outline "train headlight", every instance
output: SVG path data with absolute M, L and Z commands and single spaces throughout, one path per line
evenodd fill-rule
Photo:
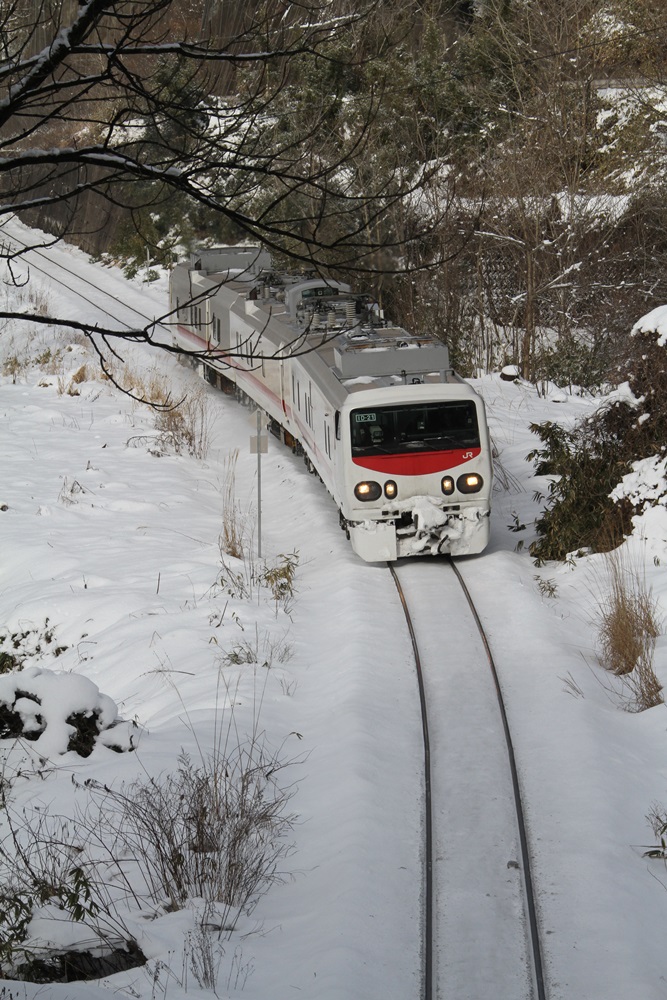
M 469 494 L 479 492 L 483 486 L 483 480 L 481 476 L 470 472 L 459 477 L 457 481 L 457 487 L 460 493 Z
M 382 489 L 379 483 L 372 481 L 364 481 L 356 484 L 354 491 L 355 497 L 359 500 L 365 502 L 370 502 L 379 499 L 382 494 Z
M 454 491 L 455 485 L 453 478 L 449 476 L 444 476 L 441 482 L 441 487 L 443 494 L 447 495 L 451 495 Z
M 389 499 L 393 499 L 397 497 L 398 491 L 396 482 L 390 480 L 385 483 L 384 488 L 384 493 L 385 497 Z

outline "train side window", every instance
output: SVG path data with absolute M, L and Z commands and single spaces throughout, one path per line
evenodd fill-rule
M 340 416 L 340 411 L 335 411 L 334 419 L 335 435 L 336 439 L 340 441 L 341 435 L 340 429 L 341 425 Z

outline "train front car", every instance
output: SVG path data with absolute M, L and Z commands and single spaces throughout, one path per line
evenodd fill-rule
M 366 561 L 392 560 L 408 556 L 444 554 L 458 555 L 479 553 L 488 545 L 492 466 L 483 401 L 470 386 L 461 381 L 418 384 L 416 380 L 408 384 L 352 392 L 342 417 L 341 446 L 346 457 L 344 514 L 353 549 Z
M 339 508 L 341 521 L 357 554 L 366 561 L 388 561 L 407 556 L 476 554 L 488 545 L 492 461 L 483 401 L 450 367 L 447 345 L 429 335 L 415 335 L 386 321 L 382 310 L 370 295 L 353 292 L 347 284 L 310 276 L 287 276 L 271 270 L 269 254 L 257 247 L 218 247 L 194 252 L 190 261 L 174 268 L 171 281 L 172 305 L 177 317 L 174 334 L 175 344 L 198 352 L 210 382 L 252 399 L 269 415 L 273 432 L 306 459 L 309 469 L 317 471 Z

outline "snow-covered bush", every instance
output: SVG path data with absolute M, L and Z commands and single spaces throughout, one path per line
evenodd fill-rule
M 28 665 L 34 665 L 34 661 L 40 659 L 45 656 L 58 658 L 69 647 L 57 641 L 56 634 L 56 628 L 46 616 L 43 625 L 23 624 L 14 628 L 6 628 L 0 631 L 0 674 Z
M 544 446 L 530 453 L 528 458 L 536 461 L 536 474 L 553 477 L 549 484 L 546 508 L 536 523 L 538 538 L 530 545 L 530 551 L 538 566 L 549 560 L 563 560 L 571 553 L 583 549 L 607 551 L 621 542 L 630 525 L 626 512 L 612 503 L 609 495 L 627 469 L 617 440 L 605 432 L 605 418 L 599 414 L 570 431 L 551 421 L 530 427 L 540 438 Z
M 659 309 L 638 323 L 629 342 L 628 358 L 618 373 L 619 387 L 606 397 L 593 415 L 571 430 L 550 422 L 531 426 L 544 445 L 531 453 L 528 459 L 537 459 L 536 473 L 552 476 L 546 508 L 536 525 L 539 537 L 530 548 L 538 563 L 553 559 L 564 559 L 570 553 L 584 548 L 599 552 L 613 549 L 633 528 L 632 518 L 651 506 L 667 502 L 667 481 L 663 478 L 650 490 L 634 493 L 628 480 L 624 489 L 619 485 L 631 474 L 634 464 L 646 459 L 662 460 L 667 454 L 667 349 L 661 323 L 662 313 Z M 663 322 L 667 328 L 667 313 Z
M 282 863 L 292 848 L 287 838 L 295 819 L 286 809 L 293 790 L 280 785 L 279 777 L 289 763 L 257 737 L 234 746 L 223 737 L 224 747 L 193 760 L 183 752 L 175 772 L 147 778 L 116 788 L 89 778 L 77 788 L 86 799 L 73 818 L 55 814 L 40 805 L 18 811 L 5 802 L 5 835 L 0 841 L 0 974 L 35 979 L 36 962 L 49 961 L 41 981 L 52 981 L 71 954 L 84 950 L 132 965 L 144 961 L 130 929 L 138 911 L 155 918 L 188 908 L 197 922 L 205 913 L 207 926 L 217 928 L 219 937 L 230 934 L 271 885 L 285 880 Z
M 279 785 L 279 776 L 287 765 L 259 740 L 251 739 L 239 746 L 205 755 L 196 761 L 182 753 L 176 772 L 142 780 L 118 791 L 92 782 L 88 786 L 98 803 L 102 826 L 116 833 L 121 858 L 133 858 L 137 866 L 138 894 L 169 910 L 180 909 L 196 898 L 219 906 L 221 925 L 230 931 L 241 913 L 249 912 L 271 884 L 284 880 L 279 863 L 291 849 L 285 838 L 295 819 L 285 811 L 292 793 Z
M 608 376 L 609 366 L 609 344 L 590 344 L 582 342 L 571 336 L 558 339 L 551 345 L 536 351 L 533 367 L 533 381 L 537 384 L 541 382 L 553 383 L 563 388 L 571 388 L 575 386 L 590 392 L 597 392 Z
M 116 705 L 108 696 L 101 694 L 97 686 L 85 677 L 70 673 L 61 673 L 34 667 L 0 675 L 0 740 L 21 738 L 33 742 L 37 752 L 46 757 L 73 751 L 84 757 L 89 756 L 98 741 L 115 750 L 121 751 L 134 749 L 134 738 L 130 726 L 120 722 Z

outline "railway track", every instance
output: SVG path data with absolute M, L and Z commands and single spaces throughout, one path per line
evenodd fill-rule
M 496 666 L 483 627 L 461 572 L 452 561 L 389 564 L 404 610 L 412 641 L 419 685 L 424 743 L 424 875 L 422 931 L 423 949 L 423 1000 L 546 1000 L 539 928 L 525 818 L 512 740 Z
M 0 230 L 0 246 L 11 251 L 18 247 L 23 248 L 26 252 L 24 259 L 28 266 L 50 278 L 88 304 L 97 312 L 113 320 L 118 327 L 127 330 L 151 328 L 171 338 L 169 328 L 114 294 L 57 259 L 53 253 L 47 254 L 36 248 L 32 248 L 11 229 L 6 226 Z

